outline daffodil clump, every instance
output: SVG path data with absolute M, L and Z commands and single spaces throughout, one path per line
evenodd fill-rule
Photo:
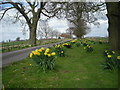
M 77 46 L 75 47 L 79 47 L 81 44 L 81 40 L 75 39 L 70 42 L 71 44 L 71 45 Z
M 77 42 L 75 44 L 76 47 L 83 46 L 82 41 L 83 40 L 77 40 Z
M 36 49 L 36 50 L 31 52 L 29 56 L 32 60 L 36 62 L 36 64 L 40 65 L 42 69 L 42 70 L 46 71 L 48 69 L 52 70 L 54 68 L 55 64 L 55 59 L 56 53 L 51 51 L 49 48 L 44 49 L 46 48 L 39 48 L 41 49 Z
M 120 56 L 114 51 L 105 50 L 104 53 L 106 59 L 105 60 L 104 64 L 103 64 L 105 69 L 111 69 L 120 68 Z
M 77 39 L 75 39 L 69 42 L 73 43 L 76 43 L 77 41 Z
M 58 55 L 56 56 L 64 57 L 65 55 L 65 50 L 63 45 L 56 45 L 54 49 L 54 52 Z
M 86 50 L 86 52 L 93 52 L 93 47 L 90 45 L 86 45 L 88 46 L 84 47 Z
M 67 48 L 71 48 L 72 47 L 71 44 L 68 43 L 64 43 L 61 45 Z

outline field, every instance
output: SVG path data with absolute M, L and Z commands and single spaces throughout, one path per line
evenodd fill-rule
M 2 71 L 3 76 L 2 78 L 4 87 L 7 88 L 118 88 L 118 74 L 117 70 L 108 70 L 104 69 L 101 63 L 105 61 L 105 57 L 103 54 L 104 50 L 108 48 L 108 44 L 107 43 L 99 44 L 97 41 L 96 43 L 92 45 L 94 49 L 94 51 L 90 53 L 85 51 L 84 46 L 76 47 L 74 46 L 71 48 L 70 49 L 66 48 L 66 54 L 68 54 L 64 57 L 57 57 L 56 60 L 56 65 L 54 70 L 43 72 L 40 67 L 36 66 L 36 63 L 32 60 L 29 57 L 25 59 L 18 62 L 16 62 L 8 66 L 3 68 L 3 73 Z

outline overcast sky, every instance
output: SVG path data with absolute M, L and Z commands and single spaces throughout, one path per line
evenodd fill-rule
M 0 38 L 0 42 L 4 40 L 5 41 L 11 39 L 9 40 L 14 40 L 18 37 L 20 37 L 22 39 L 28 39 L 29 37 L 29 33 L 28 31 L 26 35 L 23 35 L 22 31 L 22 27 L 21 27 L 20 23 L 12 24 L 10 20 L 10 17 L 6 17 L 8 16 L 4 17 L 5 18 L 3 19 L 7 21 L 2 21 L 0 23 L 1 26 L 0 27 L 1 32 L 0 30 L 0 36 L 2 36 L 2 38 Z M 98 22 L 101 24 L 98 26 L 96 26 L 92 24 L 90 25 L 91 31 L 89 34 L 85 35 L 85 37 L 104 37 L 108 36 L 107 27 L 108 29 L 108 22 L 105 16 L 105 13 L 103 16 L 103 14 L 101 15 L 97 15 L 102 17 L 98 17 Z M 54 19 L 50 19 L 49 23 L 50 27 L 54 29 L 55 30 L 57 30 L 61 32 L 66 32 L 67 27 L 68 29 L 67 20 L 63 19 L 59 20 L 61 19 L 52 18 Z M 7 12 L 12 15 L 16 13 L 15 12 L 11 10 L 12 11 Z

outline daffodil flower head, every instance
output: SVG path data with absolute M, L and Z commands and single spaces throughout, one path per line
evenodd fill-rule
M 35 51 L 32 51 L 33 54 Z
M 62 50 L 61 53 L 64 53 Z
M 36 49 L 35 52 L 38 52 L 40 50 Z
M 112 51 L 113 54 L 115 54 L 115 51 Z
M 52 52 L 51 55 L 53 55 L 53 56 L 57 54 L 54 52 Z
M 46 51 L 44 54 L 45 55 L 47 55 Z
M 41 54 L 38 52 L 34 52 L 36 53 L 34 54 L 39 56 Z
M 30 53 L 30 56 L 28 57 L 32 58 L 33 57 L 33 53 Z
M 60 45 L 56 46 L 59 47 L 60 47 Z
M 40 52 L 42 52 L 42 49 L 37 50 Z
M 34 51 L 31 52 L 35 55 L 37 53 Z
M 50 50 L 48 47 L 45 52 L 49 52 Z
M 47 54 L 49 58 L 51 55 L 51 54 Z
M 113 56 L 109 55 L 106 57 L 110 58 Z
M 120 60 L 120 56 L 117 56 L 117 59 Z
M 51 50 L 48 48 L 46 48 L 46 50 Z
M 42 50 L 44 50 L 43 46 L 41 49 Z
M 107 50 L 104 51 L 107 52 Z

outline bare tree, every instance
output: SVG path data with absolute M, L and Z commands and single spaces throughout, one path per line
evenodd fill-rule
M 104 5 L 104 3 L 99 3 L 101 4 L 90 2 L 76 2 L 78 3 L 74 2 L 69 2 L 71 3 L 67 3 L 66 6 L 68 8 L 64 9 L 66 13 L 65 12 L 66 16 L 66 17 L 69 22 L 72 26 L 71 28 L 71 25 L 69 30 L 73 30 L 73 34 L 77 36 L 79 38 L 80 38 L 86 34 L 90 32 L 90 28 L 88 28 L 87 23 L 88 21 L 88 23 L 92 23 L 96 24 L 96 22 L 94 22 L 98 19 L 96 18 L 94 13 L 98 11 L 104 10 L 105 9 L 104 7 L 103 9 Z M 101 10 L 100 7 L 102 7 L 103 8 Z
M 90 32 L 90 28 L 88 27 L 86 23 L 83 19 L 79 19 L 79 21 L 75 22 L 77 23 L 72 25 L 74 26 L 69 29 L 72 30 L 74 35 L 78 38 L 81 38 L 85 35 Z
M 73 23 L 76 24 L 76 21 L 74 19 L 78 20 L 76 19 L 80 18 L 79 19 L 83 18 L 86 22 L 91 23 L 95 23 L 95 22 L 97 19 L 94 13 L 102 11 L 106 9 L 105 7 L 105 3 L 101 2 L 102 3 L 98 2 L 100 3 L 95 2 L 97 3 L 93 2 L 70 2 L 63 4 L 66 6 L 62 8 L 65 8 L 63 9 L 65 13 L 65 17 L 66 17 L 68 21 Z
M 51 31 L 50 27 L 48 23 L 48 20 L 42 20 L 40 26 L 41 24 L 41 32 L 43 32 L 45 38 L 47 39 Z
M 32 0 L 34 1 L 25 0 L 25 2 L 17 2 L 13 0 L 3 0 L 5 1 L 0 1 L 0 5 L 3 5 L 1 6 L 0 7 L 3 7 L 0 10 L 2 13 L 1 18 L 0 16 L 0 20 L 2 20 L 6 13 L 8 11 L 12 9 L 15 9 L 19 12 L 17 13 L 16 14 L 16 20 L 15 22 L 19 21 L 19 19 L 20 21 L 22 16 L 25 20 L 27 25 L 28 25 L 30 32 L 29 43 L 32 44 L 36 44 L 36 32 L 38 24 L 38 22 L 41 17 L 41 15 L 43 15 L 49 18 L 56 16 L 56 14 L 60 11 L 61 7 L 59 3 L 43 2 L 39 2 L 39 0 Z M 4 7 L 4 5 L 8 5 L 8 7 Z

